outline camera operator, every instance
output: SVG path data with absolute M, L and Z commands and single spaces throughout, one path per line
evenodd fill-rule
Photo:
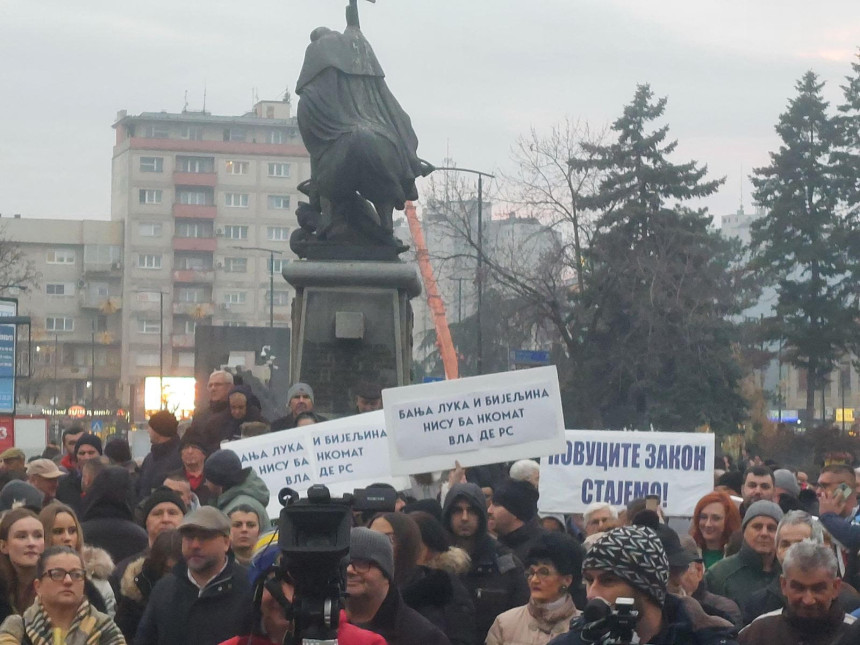
M 349 564 L 346 570 L 346 589 L 348 596 L 345 603 L 347 616 L 351 623 L 381 635 L 391 645 L 411 645 L 418 643 L 425 645 L 450 645 L 448 637 L 428 620 L 406 605 L 393 581 L 394 573 L 394 562 L 392 544 L 387 536 L 363 527 L 353 528 L 350 535 Z
M 667 594 L 666 588 L 669 577 L 669 563 L 663 547 L 655 532 L 645 527 L 628 526 L 609 531 L 595 542 L 587 554 L 583 563 L 583 571 L 589 603 L 585 613 L 572 623 L 571 631 L 552 640 L 550 645 L 579 645 L 587 643 L 629 643 L 613 631 L 613 616 L 600 617 L 597 621 L 590 617 L 591 602 L 598 598 L 613 606 L 620 598 L 631 598 L 637 615 L 633 630 L 641 643 L 660 645 L 688 644 L 705 645 L 731 645 L 737 642 L 731 636 L 732 625 L 727 621 L 707 615 L 692 598 Z

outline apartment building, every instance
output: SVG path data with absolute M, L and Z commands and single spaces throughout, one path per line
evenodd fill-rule
M 310 177 L 310 162 L 288 102 L 260 101 L 248 115 L 219 116 L 204 112 L 148 112 L 133 116 L 121 110 L 115 123 L 116 143 L 113 149 L 111 219 L 124 224 L 124 256 L 121 376 L 125 402 L 139 419 L 143 409 L 143 383 L 146 376 L 193 376 L 195 327 L 201 324 L 237 326 L 289 326 L 292 292 L 281 276 L 283 263 L 293 258 L 287 241 L 297 225 L 294 212 L 298 198 L 297 185 Z

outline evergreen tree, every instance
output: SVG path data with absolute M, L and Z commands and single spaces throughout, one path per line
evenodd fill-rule
M 824 386 L 837 360 L 849 351 L 860 329 L 855 278 L 859 275 L 858 252 L 853 224 L 840 213 L 840 165 L 834 155 L 840 142 L 838 124 L 828 113 L 828 104 L 821 95 L 823 84 L 811 70 L 796 85 L 797 93 L 779 119 L 776 130 L 782 141 L 778 151 L 771 153 L 771 164 L 754 170 L 755 198 L 767 212 L 751 226 L 753 265 L 761 277 L 776 283 L 778 302 L 773 323 L 774 339 L 784 342 L 783 358 L 807 374 L 807 420 L 813 420 L 815 391 Z
M 593 157 L 606 176 L 590 205 L 604 213 L 585 257 L 589 274 L 579 300 L 572 336 L 580 340 L 573 360 L 577 367 L 577 408 L 586 423 L 598 423 L 606 427 L 653 427 L 663 430 L 690 430 L 705 423 L 719 431 L 733 431 L 744 416 L 745 405 L 738 388 L 741 372 L 733 353 L 734 326 L 728 319 L 743 307 L 737 244 L 726 240 L 710 229 L 711 218 L 704 212 L 682 207 L 683 200 L 713 194 L 723 180 L 705 181 L 707 168 L 696 163 L 674 164 L 668 159 L 678 142 L 666 142 L 668 125 L 650 131 L 651 123 L 663 116 L 667 99 L 655 99 L 649 85 L 642 85 L 613 127 L 618 140 L 609 146 L 594 146 Z
M 844 101 L 838 108 L 838 115 L 834 118 L 839 140 L 833 156 L 837 169 L 840 195 L 852 215 L 856 216 L 860 205 L 860 52 L 852 64 L 852 75 L 846 77 L 847 84 L 842 86 Z

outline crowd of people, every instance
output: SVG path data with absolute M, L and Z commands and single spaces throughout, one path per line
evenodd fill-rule
M 623 643 L 742 645 L 860 643 L 860 557 L 857 475 L 850 464 L 827 464 L 816 476 L 755 461 L 740 469 L 723 459 L 715 471 L 715 488 L 697 502 L 689 528 L 663 515 L 658 499 L 634 499 L 623 508 L 597 502 L 580 514 L 538 513 L 540 466 L 536 459 L 414 476 L 410 490 L 389 492 L 396 501 L 388 511 L 354 511 L 348 554 L 341 563 L 342 608 L 334 621 L 341 645 L 504 645 Z M 233 383 L 229 372 L 215 371 L 209 381 L 210 400 L 182 435 L 176 417 L 162 410 L 147 420 L 152 451 L 138 465 L 124 439 L 103 440 L 75 425 L 63 430 L 61 448 L 29 460 L 15 447 L 0 454 L 0 643 L 259 645 L 289 642 L 300 625 L 301 605 L 293 605 L 300 573 L 279 548 L 278 528 L 266 512 L 272 498 L 263 481 L 221 442 L 254 433 L 324 420 L 313 410 L 313 389 L 299 382 L 290 389 L 287 415 L 271 423 L 262 419 L 251 390 Z M 364 387 L 355 412 L 380 409 L 378 388 Z

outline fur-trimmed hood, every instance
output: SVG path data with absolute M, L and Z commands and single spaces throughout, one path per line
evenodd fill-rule
M 457 547 L 451 547 L 446 551 L 437 555 L 425 563 L 425 566 L 432 569 L 436 569 L 448 572 L 458 576 L 467 573 L 471 567 L 471 559 L 468 553 L 464 549 Z
M 120 593 L 134 601 L 142 603 L 146 602 L 146 598 L 139 588 L 136 579 L 142 572 L 145 559 L 145 556 L 142 556 L 131 562 L 126 568 L 120 580 Z
M 110 555 L 106 550 L 96 547 L 88 545 L 84 545 L 82 552 L 82 557 L 87 574 L 93 579 L 102 580 L 107 580 L 116 567 Z

